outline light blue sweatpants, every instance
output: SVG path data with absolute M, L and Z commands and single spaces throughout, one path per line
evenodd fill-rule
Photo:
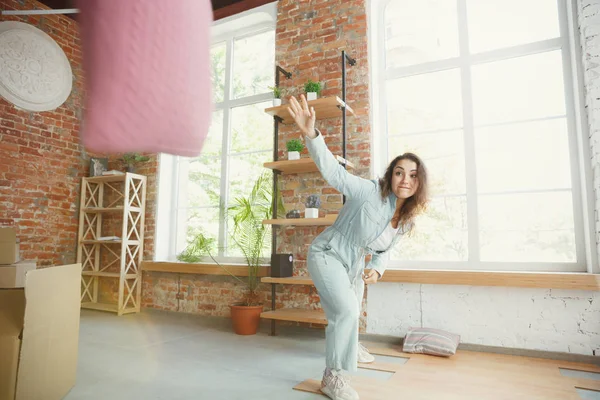
M 318 292 L 322 306 L 325 312 L 328 323 L 326 330 L 326 367 L 333 369 L 341 369 L 352 372 L 357 370 L 359 319 L 364 289 L 364 283 L 361 270 L 353 287 L 351 278 L 355 273 L 348 271 L 333 251 L 317 251 L 310 249 L 307 261 L 308 270 Z

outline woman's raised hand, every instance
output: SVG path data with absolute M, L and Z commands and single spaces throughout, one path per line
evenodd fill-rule
M 290 98 L 290 105 L 288 106 L 288 110 L 290 114 L 300 129 L 304 134 L 310 138 L 316 138 L 315 125 L 316 115 L 313 107 L 309 108 L 306 99 L 302 93 L 301 98 L 301 105 L 296 98 L 292 96 Z

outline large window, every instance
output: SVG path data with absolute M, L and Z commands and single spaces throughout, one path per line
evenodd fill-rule
M 586 271 L 586 247 L 581 175 L 574 98 L 576 94 L 573 77 L 571 36 L 576 30 L 570 25 L 566 2 L 549 0 L 392 0 L 374 4 L 379 38 L 374 47 L 378 59 L 375 85 L 377 93 L 379 129 L 384 132 L 376 146 L 379 155 L 376 173 L 382 174 L 387 161 L 404 152 L 414 152 L 424 160 L 429 172 L 431 200 L 428 212 L 419 219 L 413 236 L 402 241 L 393 252 L 391 266 L 405 267 L 460 269 Z
M 224 210 L 232 204 L 236 197 L 248 195 L 256 179 L 264 172 L 263 163 L 273 159 L 273 121 L 263 110 L 271 105 L 272 93 L 268 87 L 274 85 L 275 39 L 274 7 L 265 19 L 262 6 L 260 10 L 249 13 L 253 18 L 237 18 L 213 29 L 213 43 L 211 49 L 211 65 L 214 106 L 211 127 L 200 156 L 196 158 L 175 157 L 171 161 L 173 172 L 171 218 L 176 222 L 170 222 L 169 231 L 177 233 L 166 239 L 170 242 L 168 250 L 160 251 L 158 258 L 174 259 L 199 232 L 216 241 L 212 252 L 220 258 L 241 257 L 241 252 L 235 250 L 228 241 L 231 224 L 226 222 Z M 161 190 L 168 190 L 167 185 L 161 185 Z

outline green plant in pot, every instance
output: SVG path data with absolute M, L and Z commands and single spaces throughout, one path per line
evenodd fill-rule
M 304 149 L 304 145 L 300 139 L 292 139 L 286 142 L 286 148 L 288 152 L 288 160 L 296 160 L 300 159 L 300 152 Z
M 277 86 L 273 86 L 268 88 L 273 91 L 273 106 L 280 106 L 282 101 L 281 102 L 282 93 L 282 89 Z
M 314 100 L 316 100 L 319 95 L 320 95 L 321 91 L 321 83 L 319 82 L 314 82 L 310 79 L 309 81 L 305 83 L 304 87 L 307 97 L 307 101 Z
M 249 276 L 241 278 L 234 275 L 218 262 L 212 255 L 212 249 L 215 243 L 214 239 L 207 238 L 201 233 L 192 240 L 187 247 L 178 257 L 179 261 L 194 262 L 199 262 L 207 255 L 218 265 L 246 287 L 246 293 L 243 300 L 231 305 L 231 316 L 234 330 L 236 334 L 249 335 L 257 333 L 260 322 L 260 317 L 263 307 L 258 291 L 260 283 L 259 271 L 261 266 L 262 256 L 267 249 L 271 239 L 271 227 L 262 223 L 263 219 L 269 219 L 273 217 L 272 206 L 273 184 L 269 173 L 265 173 L 258 178 L 248 196 L 236 198 L 233 205 L 227 209 L 227 220 L 233 221 L 233 226 L 229 233 L 233 245 L 241 251 L 246 262 Z M 283 216 L 285 212 L 278 190 L 278 216 Z
M 126 167 L 127 172 L 135 173 L 136 164 L 149 161 L 150 158 L 148 156 L 144 156 L 137 153 L 125 153 L 122 158 L 123 163 L 127 166 Z

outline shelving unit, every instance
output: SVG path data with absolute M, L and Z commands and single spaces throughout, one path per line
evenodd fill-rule
M 90 177 L 82 178 L 77 260 L 82 266 L 82 289 L 81 304 L 82 308 L 114 312 L 120 315 L 139 312 L 141 305 L 141 263 L 143 255 L 146 190 L 147 177 L 137 174 L 127 173 L 123 175 L 111 176 Z M 115 304 L 98 302 L 100 279 L 118 279 L 118 300 Z M 105 231 L 107 222 L 111 222 L 120 217 L 118 229 L 121 233 L 120 239 L 101 240 Z M 112 220 L 103 217 L 108 215 L 115 216 Z
M 290 308 L 276 309 L 276 284 L 303 285 L 313 285 L 312 279 L 305 277 L 294 277 L 284 278 L 262 277 L 262 282 L 271 284 L 272 306 L 270 311 L 261 313 L 262 318 L 271 320 L 271 335 L 276 335 L 276 321 L 288 321 L 310 323 L 326 325 L 327 321 L 323 311 L 317 310 Z M 336 96 L 321 98 L 307 102 L 309 107 L 314 107 L 318 120 L 342 117 L 342 156 L 336 156 L 338 162 L 346 168 L 354 168 L 346 159 L 346 123 L 347 113 L 355 115 L 354 110 L 346 103 L 346 63 L 352 66 L 357 62 L 342 51 L 341 55 L 342 75 L 342 98 Z M 273 162 L 264 163 L 264 167 L 273 170 L 273 193 L 276 193 L 278 175 L 295 174 L 317 172 L 318 168 L 311 158 L 302 158 L 298 160 L 278 160 L 279 139 L 278 138 L 279 124 L 290 124 L 294 122 L 289 113 L 287 105 L 265 108 L 266 113 L 272 116 L 274 120 L 274 145 Z M 332 225 L 338 216 L 334 214 L 321 218 L 276 219 L 277 196 L 273 196 L 273 219 L 263 221 L 263 224 L 272 224 L 272 252 L 276 252 L 276 230 L 278 226 L 325 226 Z M 293 75 L 277 65 L 276 70 L 276 86 L 279 87 L 279 72 L 289 79 Z

